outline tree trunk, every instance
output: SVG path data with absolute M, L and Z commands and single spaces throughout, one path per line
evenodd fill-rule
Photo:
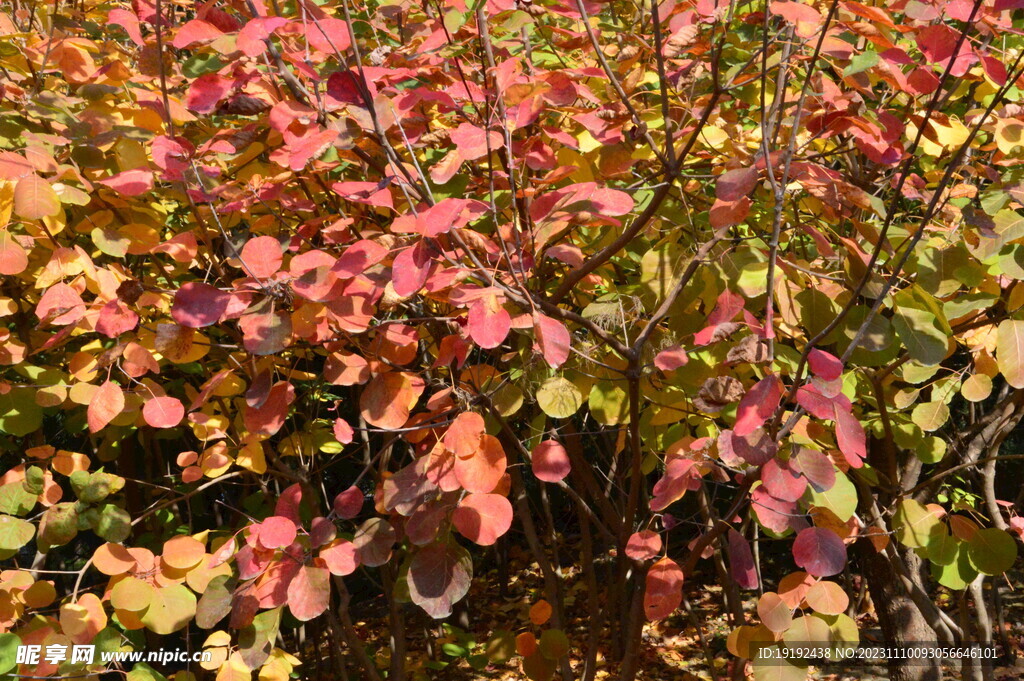
M 884 644 L 897 646 L 908 642 L 921 644 L 936 641 L 936 635 L 906 591 L 889 561 L 883 554 L 876 552 L 870 541 L 863 539 L 856 543 L 863 571 L 882 631 Z M 913 659 L 897 659 L 888 660 L 889 681 L 940 681 L 942 677 L 941 668 L 937 660 Z

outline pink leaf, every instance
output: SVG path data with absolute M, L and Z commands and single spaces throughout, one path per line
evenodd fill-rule
M 175 295 L 171 313 L 175 321 L 182 326 L 193 328 L 200 328 L 212 325 L 218 322 L 225 313 L 231 300 L 231 295 L 205 283 L 190 282 L 182 285 Z
M 294 617 L 300 621 L 306 621 L 316 618 L 326 610 L 330 601 L 330 572 L 326 568 L 310 565 L 301 565 L 290 582 L 287 589 L 287 601 L 289 609 Z
M 844 569 L 847 558 L 845 545 L 840 537 L 832 530 L 816 527 L 810 527 L 799 532 L 793 544 L 793 553 L 796 564 L 812 575 L 818 577 L 827 577 L 840 573 Z
M 860 423 L 850 411 L 843 409 L 836 402 L 834 409 L 837 443 L 847 462 L 854 468 L 859 468 L 863 466 L 863 459 L 867 456 L 865 431 Z
M 747 436 L 762 426 L 778 407 L 782 396 L 782 384 L 777 375 L 769 375 L 762 379 L 749 390 L 740 402 L 737 409 L 737 415 L 734 431 L 739 437 Z
M 756 167 L 750 167 L 731 170 L 719 176 L 716 182 L 716 195 L 719 200 L 727 202 L 736 201 L 746 196 L 756 187 L 759 176 L 759 172 Z
M 681 346 L 673 346 L 658 353 L 654 359 L 654 363 L 657 368 L 666 372 L 677 369 L 687 364 L 688 358 L 686 351 Z
M 630 558 L 637 561 L 645 561 L 655 558 L 660 552 L 662 548 L 662 540 L 659 534 L 650 530 L 644 530 L 632 534 L 627 543 L 625 549 L 625 554 Z
M 264 520 L 258 527 L 258 540 L 261 546 L 267 549 L 285 548 L 294 542 L 297 534 L 296 523 L 291 519 L 280 516 L 271 516 Z
M 96 331 L 109 338 L 114 338 L 123 333 L 133 330 L 138 324 L 139 319 L 138 315 L 127 307 L 119 299 L 114 299 L 105 304 L 101 311 L 96 323 Z
M 728 544 L 729 550 L 728 554 L 731 574 L 733 578 L 742 589 L 756 589 L 758 585 L 758 579 L 752 552 L 746 539 L 735 529 L 730 528 L 728 532 Z
M 404 250 L 396 256 L 392 268 L 393 284 L 396 294 L 402 297 L 408 297 L 419 291 L 425 284 L 434 265 L 428 248 L 422 240 L 414 246 Z
M 241 259 L 244 265 L 244 269 L 252 276 L 258 278 L 264 278 L 272 276 L 280 269 L 282 262 L 282 250 L 280 242 L 276 238 L 268 236 L 258 236 L 247 241 L 241 250 Z
M 534 475 L 540 480 L 552 483 L 557 483 L 563 480 L 569 473 L 571 469 L 570 459 L 563 445 L 557 440 L 549 439 L 541 442 L 534 448 L 531 454 L 531 464 Z
M 773 496 L 784 501 L 795 502 L 801 498 L 807 486 L 807 480 L 791 467 L 790 463 L 774 458 L 765 463 L 761 471 L 761 479 L 768 492 Z
M 359 561 L 356 547 L 351 541 L 342 540 L 336 544 L 320 550 L 319 556 L 325 563 L 332 575 L 345 576 L 353 573 L 359 565 Z
M 506 497 L 496 494 L 483 494 L 473 493 L 464 497 L 452 514 L 452 523 L 463 536 L 482 546 L 490 546 L 510 529 L 513 517 L 512 505 Z
M 427 614 L 436 619 L 444 618 L 451 614 L 453 604 L 465 596 L 468 592 L 472 576 L 472 560 L 468 553 L 458 545 L 439 542 L 421 548 L 414 554 L 408 570 L 408 583 L 411 600 L 424 609 Z
M 388 253 L 388 249 L 370 240 L 364 239 L 351 244 L 340 257 L 331 269 L 336 276 L 342 279 L 349 279 L 357 276 L 383 259 Z
M 345 419 L 339 418 L 334 420 L 333 429 L 334 436 L 341 444 L 348 444 L 353 441 L 354 431 L 351 425 L 345 420 Z
M 535 312 L 533 316 L 536 337 L 535 348 L 539 350 L 549 365 L 554 368 L 561 366 L 568 359 L 571 343 L 571 337 L 565 326 L 559 321 L 540 313 Z
M 146 423 L 155 428 L 172 428 L 178 425 L 184 417 L 185 411 L 184 407 L 178 399 L 167 396 L 153 398 L 147 401 L 142 411 Z
M 352 486 L 337 495 L 333 502 L 333 508 L 335 512 L 340 518 L 347 519 L 351 519 L 357 516 L 360 512 L 364 503 L 364 493 L 357 486 Z
M 129 37 L 137 46 L 141 47 L 145 44 L 141 34 L 139 18 L 133 13 L 124 9 L 112 9 L 108 15 L 108 24 L 121 26 L 125 30 Z
M 479 299 L 470 306 L 468 317 L 468 329 L 470 336 L 476 344 L 485 349 L 495 348 L 502 344 L 511 330 L 511 317 L 505 308 L 501 306 L 494 294 L 490 294 Z

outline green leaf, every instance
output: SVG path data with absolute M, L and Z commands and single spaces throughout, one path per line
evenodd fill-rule
M 894 514 L 893 523 L 896 539 L 902 544 L 911 548 L 924 548 L 933 540 L 934 536 L 945 529 L 937 514 L 920 503 L 912 499 L 904 499 Z
M 835 474 L 835 483 L 831 488 L 822 492 L 818 492 L 810 484 L 805 495 L 811 505 L 827 508 L 843 522 L 847 521 L 855 514 L 857 503 L 857 495 L 855 486 L 845 474 L 836 469 Z
M 979 530 L 973 534 L 967 542 L 968 554 L 971 562 L 978 571 L 988 575 L 1000 575 L 1013 566 L 1018 553 L 1017 544 L 1013 537 L 1005 531 L 997 528 L 989 528 Z
M 101 537 L 112 543 L 119 543 L 127 539 L 131 531 L 131 518 L 127 511 L 112 504 L 105 504 L 102 508 L 95 524 L 94 531 Z
M 13 482 L 0 487 L 0 513 L 22 516 L 28 514 L 35 506 L 37 502 L 37 496 L 25 489 L 24 485 L 19 482 Z
M 911 357 L 925 365 L 937 365 L 946 357 L 948 345 L 947 335 L 940 327 L 937 317 L 929 311 L 910 307 L 899 306 L 895 308 L 892 324 Z
M 539 650 L 545 657 L 551 660 L 557 660 L 568 654 L 570 648 L 570 644 L 568 639 L 564 632 L 559 629 L 547 629 L 541 636 L 539 642 Z
M 851 58 L 850 63 L 843 71 L 844 76 L 848 77 L 862 72 L 878 64 L 879 62 L 879 56 L 877 52 L 868 50 L 860 53 Z
M 944 439 L 932 436 L 923 439 L 916 447 L 916 456 L 923 462 L 932 464 L 937 463 L 943 459 L 947 451 L 947 445 Z
M 21 548 L 31 540 L 35 534 L 35 526 L 31 523 L 25 520 L 8 515 L 0 515 L 0 550 L 7 551 L 16 551 Z
M 22 643 L 18 635 L 11 633 L 4 633 L 0 635 L 0 674 L 6 674 L 16 667 L 17 661 L 17 649 Z
M 979 574 L 971 564 L 965 547 L 962 543 L 958 548 L 956 560 L 949 565 L 931 564 L 931 575 L 941 585 L 954 590 L 964 590 Z

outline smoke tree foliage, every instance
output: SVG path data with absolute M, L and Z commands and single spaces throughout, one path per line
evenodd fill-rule
M 887 637 L 955 643 L 990 640 L 1003 574 L 1015 564 L 1023 525 L 1002 474 L 1021 470 L 1000 446 L 1024 413 L 1024 123 L 1020 0 L 791 1 L 399 0 L 115 0 L 99 3 L 54 0 L 0 8 L 0 431 L 4 432 L 0 494 L 0 673 L 81 677 L 104 667 L 67 661 L 18 666 L 16 646 L 92 644 L 102 651 L 178 647 L 212 651 L 214 660 L 183 669 L 126 666 L 128 681 L 207 674 L 221 681 L 299 677 L 430 678 L 445 662 L 514 670 L 533 680 L 594 679 L 601 664 L 622 681 L 638 676 L 646 622 L 684 616 L 683 599 L 716 580 L 734 628 L 727 645 L 737 675 L 802 680 L 810 668 L 759 662 L 756 645 L 856 643 L 855 584 L 866 582 Z M 466 611 L 468 592 L 513 544 L 539 568 L 544 585 L 528 610 Z M 471 645 L 444 638 L 444 652 L 409 631 L 461 609 L 489 639 Z M 351 606 L 382 594 L 389 634 L 370 646 Z M 936 673 L 893 665 L 893 679 Z M 569 603 L 567 573 L 580 577 Z

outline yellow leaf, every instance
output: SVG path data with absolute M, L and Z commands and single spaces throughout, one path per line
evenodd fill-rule
M 1024 144 L 1024 122 L 1016 119 L 1000 119 L 996 125 L 994 137 L 999 151 L 1006 155 L 1011 155 L 1014 150 Z

